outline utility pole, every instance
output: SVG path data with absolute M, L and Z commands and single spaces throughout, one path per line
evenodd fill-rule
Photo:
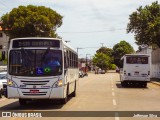
M 103 48 L 103 44 L 105 43 L 100 43 L 102 46 Z
M 78 55 L 78 51 L 79 49 L 83 49 L 83 48 L 77 48 L 77 53 Z

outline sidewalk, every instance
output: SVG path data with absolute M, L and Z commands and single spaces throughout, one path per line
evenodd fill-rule
M 150 82 L 152 83 L 160 86 L 160 79 L 158 78 L 151 78 L 151 81 Z

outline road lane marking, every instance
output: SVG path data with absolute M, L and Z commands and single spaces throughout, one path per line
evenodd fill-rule
M 112 87 L 113 89 L 113 84 Z
M 112 96 L 115 96 L 115 94 L 116 93 L 112 92 Z
M 7 99 L 0 99 L 0 102 L 5 100 Z
M 111 75 L 111 79 L 113 83 L 113 75 Z
M 112 88 L 112 91 L 114 91 L 114 88 Z
M 113 99 L 113 105 L 116 106 L 117 104 L 116 105 L 116 101 L 117 100 Z
M 115 120 L 119 120 L 119 115 L 116 111 L 115 116 Z

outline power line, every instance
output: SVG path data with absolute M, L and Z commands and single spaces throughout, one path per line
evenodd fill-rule
M 100 48 L 98 47 L 82 47 L 85 48 Z
M 4 1 L 0 1 L 0 3 L 3 7 L 7 8 L 7 10 L 12 8 L 9 7 L 9 4 L 8 7 L 5 3 L 4 5 Z M 5 13 L 5 11 L 8 12 L 6 10 L 3 10 Z
M 118 29 L 110 30 L 105 30 L 93 31 L 87 31 L 81 32 L 83 31 L 73 32 L 74 31 L 68 32 L 64 32 L 66 31 L 62 32 L 64 31 L 60 32 L 56 32 L 59 33 L 93 33 L 106 32 L 111 31 L 124 30 L 126 28 L 122 28 Z
M 89 49 L 87 48 L 91 49 L 94 48 L 92 49 L 97 48 L 102 48 L 100 47 L 82 47 L 82 49 Z M 107 48 L 112 48 L 112 46 L 107 46 Z

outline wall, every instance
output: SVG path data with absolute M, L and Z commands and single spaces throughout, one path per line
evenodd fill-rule
M 9 37 L 7 36 L 6 35 L 4 32 L 0 31 L 0 45 L 2 45 L 2 49 L 0 49 L 0 51 L 5 50 L 7 50 L 8 46 L 8 43 Z
M 157 49 L 152 51 L 152 77 L 155 78 L 160 78 L 160 48 Z

